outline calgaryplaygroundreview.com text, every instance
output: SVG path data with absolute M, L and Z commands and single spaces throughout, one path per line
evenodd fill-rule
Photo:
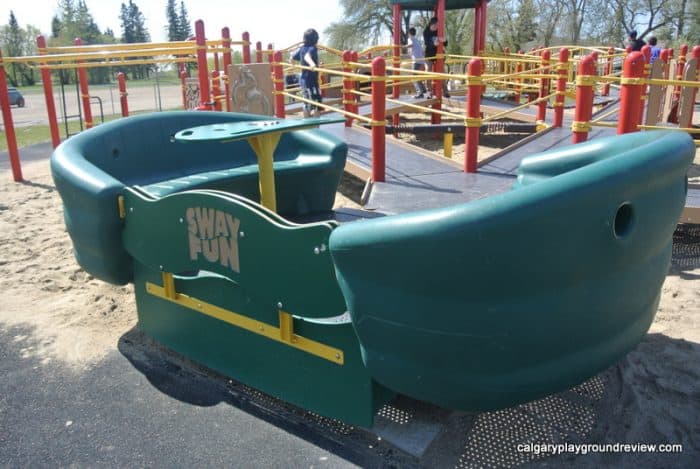
M 634 444 L 624 443 L 590 444 L 574 444 L 570 443 L 550 444 L 528 443 L 517 445 L 517 451 L 524 453 L 532 453 L 536 455 L 543 454 L 560 454 L 569 453 L 586 455 L 585 454 L 593 453 L 683 453 L 683 448 L 681 444 L 657 444 L 635 443 Z

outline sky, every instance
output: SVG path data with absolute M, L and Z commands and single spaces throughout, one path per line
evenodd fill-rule
M 323 30 L 341 17 L 342 11 L 336 0 L 185 0 L 185 6 L 192 24 L 198 19 L 204 20 L 206 36 L 210 38 L 221 38 L 221 28 L 228 26 L 233 40 L 239 40 L 243 31 L 248 31 L 253 44 L 258 41 L 262 41 L 264 49 L 271 42 L 275 48 L 283 48 L 300 41 L 305 30 L 311 28 L 317 29 L 324 43 Z M 58 13 L 58 1 L 39 2 L 28 0 L 1 0 L 0 5 L 0 24 L 7 24 L 10 12 L 13 11 L 21 27 L 25 27 L 30 24 L 38 28 L 47 35 L 51 32 L 51 18 Z M 144 15 L 152 41 L 167 41 L 165 8 L 168 0 L 133 0 Z M 121 3 L 127 3 L 129 0 L 85 0 L 89 10 L 101 31 L 110 28 L 120 37 L 121 31 L 119 16 Z M 178 9 L 181 1 L 177 0 Z

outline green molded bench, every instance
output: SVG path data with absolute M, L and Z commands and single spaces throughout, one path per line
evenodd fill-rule
M 190 189 L 214 189 L 235 193 L 255 201 L 259 200 L 257 158 L 247 142 L 183 144 L 172 140 L 175 133 L 186 128 L 211 124 L 240 121 L 269 120 L 268 116 L 213 112 L 165 112 L 126 118 L 101 125 L 70 138 L 57 148 L 51 159 L 53 177 L 64 202 L 64 219 L 74 244 L 75 254 L 80 264 L 95 277 L 117 284 L 128 283 L 132 277 L 131 257 L 123 249 L 121 239 L 122 221 L 119 216 L 117 199 L 128 186 L 139 186 L 154 196 L 162 196 Z M 283 135 L 274 156 L 276 176 L 278 213 L 294 216 L 330 211 L 334 202 L 336 189 L 344 168 L 347 149 L 346 144 L 318 130 L 305 130 Z

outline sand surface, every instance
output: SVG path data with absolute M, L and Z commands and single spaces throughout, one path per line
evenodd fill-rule
M 47 158 L 23 165 L 25 183 L 13 183 L 9 171 L 0 170 L 0 290 L 4 294 L 0 312 L 0 332 L 20 323 L 33 326 L 39 346 L 29 346 L 22 350 L 23 356 L 39 358 L 43 367 L 58 362 L 80 373 L 100 362 L 110 350 L 114 350 L 120 337 L 136 325 L 135 305 L 131 286 L 113 286 L 93 278 L 82 270 L 73 259 L 71 243 L 63 223 L 61 201 L 51 179 Z M 579 435 L 585 443 L 682 443 L 684 461 L 700 461 L 700 227 L 686 227 L 679 232 L 672 265 L 664 285 L 659 311 L 646 339 L 624 359 L 581 389 L 591 400 L 583 412 L 574 408 L 559 414 L 576 422 L 587 422 Z M 674 466 L 678 456 L 639 454 L 577 456 L 575 464 L 593 467 L 602 464 L 620 466 Z M 465 452 L 478 447 L 479 425 L 488 427 L 489 416 L 485 414 L 473 420 Z M 536 461 L 555 466 L 572 461 L 567 457 L 522 456 L 512 462 Z M 353 206 L 353 202 L 339 195 L 338 205 Z M 520 424 L 515 419 L 508 428 L 517 433 Z M 26 337 L 17 336 L 13 340 L 24 343 Z M 512 465 L 504 459 L 500 466 Z

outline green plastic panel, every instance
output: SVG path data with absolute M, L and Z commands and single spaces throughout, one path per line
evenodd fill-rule
M 500 409 L 569 388 L 613 364 L 643 338 L 655 315 L 661 289 L 670 261 L 673 233 L 685 201 L 687 189 L 686 173 L 696 151 L 691 139 L 683 132 L 644 132 L 593 141 L 528 158 L 521 164 L 519 181 L 510 192 L 460 205 L 341 225 L 331 233 L 330 246 L 338 278 L 362 347 L 363 358 L 374 379 L 395 391 L 443 406 L 466 410 Z
M 158 341 L 189 358 L 270 395 L 330 418 L 335 418 L 354 425 L 370 426 L 377 410 L 392 397 L 393 393 L 375 382 L 363 364 L 357 339 L 351 323 L 347 320 L 334 323 L 320 323 L 294 318 L 294 328 L 296 334 L 342 350 L 344 355 L 344 364 L 340 365 L 221 321 L 147 293 L 144 287 L 147 282 L 161 284 L 160 273 L 135 261 L 135 289 L 140 329 Z M 225 309 L 261 319 L 277 317 L 277 308 L 248 296 L 244 289 L 230 281 L 212 276 L 201 276 L 193 279 L 176 278 L 175 283 L 177 292 L 207 301 Z
M 337 285 L 327 241 L 335 223 L 292 224 L 265 208 L 244 198 L 223 192 L 205 191 L 188 191 L 153 200 L 129 189 L 125 196 L 126 217 L 123 234 L 123 244 L 132 257 L 152 269 L 175 273 L 204 271 L 216 273 L 229 279 L 250 297 L 269 308 L 282 304 L 281 308 L 295 315 L 313 318 L 323 318 L 341 315 L 346 311 L 344 300 Z
M 188 145 L 173 141 L 173 136 L 180 130 L 196 126 L 222 123 L 269 120 L 269 116 L 253 116 L 242 113 L 194 112 L 167 112 L 136 116 L 103 124 L 72 137 L 60 145 L 52 155 L 51 164 L 53 177 L 64 204 L 64 217 L 67 229 L 73 241 L 75 256 L 82 267 L 97 278 L 116 284 L 128 283 L 132 277 L 132 260 L 121 244 L 122 221 L 119 217 L 117 197 L 125 192 L 126 186 L 141 185 L 153 195 L 161 196 L 189 189 L 207 189 L 226 190 L 258 201 L 257 158 L 246 141 L 230 143 L 204 142 Z M 278 210 L 286 216 L 330 211 L 345 163 L 347 145 L 335 138 L 318 130 L 303 130 L 283 135 L 274 156 L 277 187 Z

